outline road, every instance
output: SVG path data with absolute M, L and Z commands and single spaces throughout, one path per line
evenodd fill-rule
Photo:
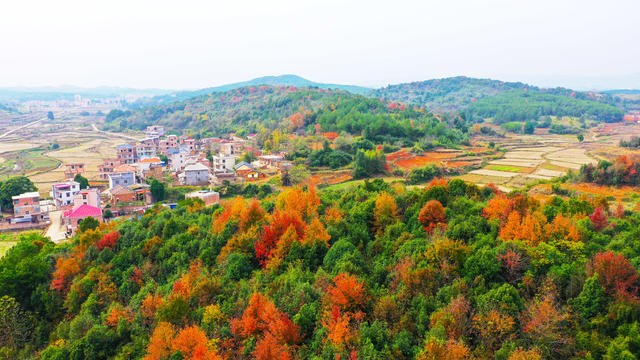
M 128 139 L 136 141 L 140 141 L 140 139 L 126 135 L 117 133 L 103 131 L 98 129 L 95 125 L 96 124 L 91 124 L 92 127 L 94 131 L 111 136 L 119 137 Z
M 51 220 L 51 224 L 44 235 L 48 237 L 55 243 L 59 243 L 66 240 L 65 230 L 62 226 L 61 222 L 62 214 L 62 210 L 56 210 L 58 211 L 53 211 L 49 213 L 50 218 Z
M 1 135 L 0 134 L 0 139 L 1 139 L 17 131 L 35 124 L 44 120 L 46 119 L 41 119 L 24 125 L 12 130 L 8 131 Z

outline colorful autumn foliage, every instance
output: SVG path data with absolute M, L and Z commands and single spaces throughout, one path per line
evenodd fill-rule
M 433 232 L 436 228 L 444 228 L 446 225 L 446 219 L 445 210 L 441 203 L 437 200 L 429 200 L 421 210 L 418 216 L 418 220 L 423 226 L 426 232 L 429 233 Z

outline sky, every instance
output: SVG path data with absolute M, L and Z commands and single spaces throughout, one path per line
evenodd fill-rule
M 640 12 L 639 0 L 454 0 L 388 1 L 366 0 L 182 0 L 178 1 L 116 0 L 103 1 L 49 0 L 4 1 L 0 8 L 0 87 L 70 85 L 89 87 L 100 86 L 176 89 L 193 89 L 225 84 L 267 75 L 294 74 L 319 82 L 351 84 L 376 87 L 405 82 L 460 75 L 527 82 L 543 86 L 567 86 L 577 88 L 640 88 L 640 28 L 637 17 Z

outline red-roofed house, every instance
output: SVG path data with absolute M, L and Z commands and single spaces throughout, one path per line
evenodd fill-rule
M 63 214 L 63 222 L 66 226 L 68 231 L 72 233 L 76 230 L 80 221 L 88 217 L 92 217 L 101 222 L 103 221 L 102 215 L 102 211 L 100 208 L 85 204 L 83 204 L 70 210 L 65 211 Z

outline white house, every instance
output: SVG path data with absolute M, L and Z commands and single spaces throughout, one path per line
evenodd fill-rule
M 232 171 L 235 164 L 235 156 L 229 155 L 225 155 L 221 154 L 219 155 L 212 156 L 213 164 L 213 168 L 214 172 L 223 172 Z
M 64 207 L 72 205 L 74 200 L 74 195 L 80 191 L 80 183 L 73 181 L 66 181 L 68 182 L 56 183 L 52 184 L 52 190 L 50 194 L 53 199 L 56 206 L 59 207 Z

